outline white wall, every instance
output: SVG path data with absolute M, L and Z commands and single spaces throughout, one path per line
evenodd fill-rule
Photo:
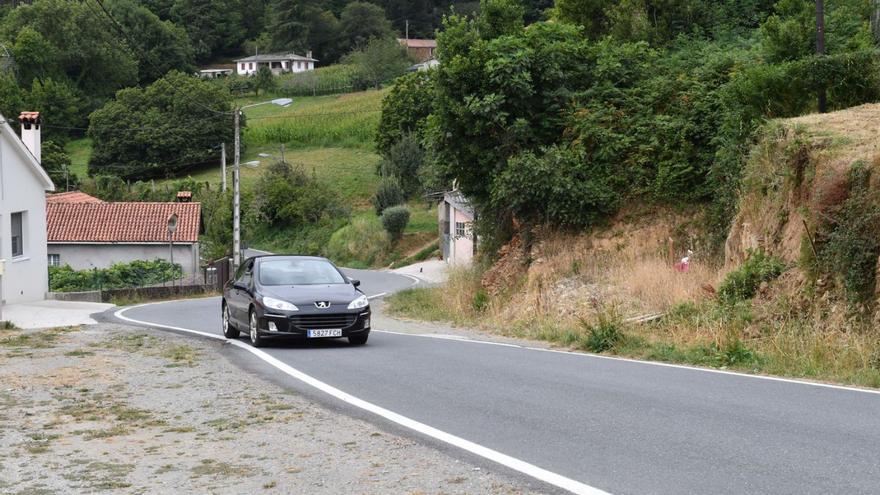
M 137 245 L 121 244 L 53 244 L 48 245 L 48 254 L 60 254 L 60 265 L 68 265 L 77 270 L 83 270 L 95 268 L 104 269 L 116 263 L 126 263 L 138 260 L 151 261 L 158 258 L 163 260 L 170 261 L 170 250 L 168 244 Z M 181 265 L 185 274 L 189 275 L 199 272 L 199 260 L 198 245 L 174 244 L 174 262 Z
M 452 262 L 455 264 L 469 264 L 472 260 L 474 252 L 473 233 L 472 224 L 473 218 L 465 212 L 458 210 L 452 207 L 452 222 L 450 227 L 452 234 L 453 243 L 452 256 Z M 466 237 L 456 237 L 456 222 L 466 224 Z
M 2 298 L 7 303 L 27 302 L 45 299 L 48 287 L 46 236 L 45 186 L 35 174 L 17 146 L 0 135 L 0 259 L 6 259 L 6 269 L 2 279 Z M 17 258 L 12 258 L 11 231 L 11 213 L 25 212 L 23 223 L 23 255 Z
M 292 72 L 296 73 L 314 70 L 314 62 L 282 61 L 282 69 L 273 69 L 273 73 L 288 72 Z M 255 74 L 261 65 L 266 65 L 266 63 L 248 62 L 236 62 L 236 72 L 238 75 L 245 76 Z

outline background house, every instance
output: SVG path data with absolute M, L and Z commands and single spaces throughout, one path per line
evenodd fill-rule
M 448 264 L 469 264 L 473 258 L 476 246 L 476 239 L 473 229 L 473 224 L 475 217 L 475 211 L 466 198 L 458 191 L 446 192 L 438 209 L 438 214 L 440 233 L 440 241 L 443 258 Z
M 29 302 L 44 299 L 48 291 L 48 280 L 46 238 L 45 192 L 54 190 L 54 185 L 40 165 L 41 139 L 41 120 L 38 112 L 25 112 L 20 115 L 21 140 L 4 117 L 0 114 L 0 259 L 5 260 L 5 272 L 2 276 L 2 302 L 9 303 Z
M 263 66 L 270 68 L 274 75 L 278 75 L 289 72 L 297 73 L 314 70 L 316 59 L 312 58 L 312 52 L 308 51 L 306 57 L 291 53 L 260 54 L 236 60 L 236 71 L 238 75 L 253 75 Z
M 67 265 L 77 270 L 108 267 L 116 263 L 126 263 L 138 260 L 170 259 L 172 252 L 168 241 L 173 241 L 174 262 L 181 265 L 186 276 L 198 275 L 200 266 L 199 241 L 201 204 L 188 202 L 168 203 L 125 202 L 107 203 L 81 193 L 70 193 L 49 196 L 46 201 L 47 206 L 48 242 L 48 259 L 51 266 Z M 178 214 L 178 227 L 172 238 L 168 236 L 167 221 L 172 214 Z
M 405 39 L 401 38 L 397 40 L 401 45 L 405 46 L 407 50 L 407 54 L 414 60 L 418 62 L 424 62 L 435 58 L 434 52 L 435 52 L 437 45 L 436 40 L 424 39 Z

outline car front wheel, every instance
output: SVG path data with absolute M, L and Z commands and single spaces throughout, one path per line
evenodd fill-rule
M 264 339 L 260 335 L 258 329 L 258 324 L 256 312 L 254 309 L 251 309 L 249 313 L 249 331 L 250 341 L 253 347 L 262 347 L 264 343 Z
M 231 320 L 230 313 L 228 305 L 224 301 L 222 305 L 222 329 L 224 337 L 228 339 L 235 339 L 239 337 L 240 333 L 234 326 Z

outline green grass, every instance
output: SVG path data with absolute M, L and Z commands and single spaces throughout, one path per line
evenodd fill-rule
M 65 147 L 65 151 L 70 155 L 71 163 L 70 172 L 82 178 L 88 177 L 88 163 L 92 153 L 92 141 L 90 137 L 69 141 Z
M 283 143 L 290 148 L 343 146 L 373 149 L 375 134 L 381 113 L 381 100 L 386 92 L 379 90 L 329 96 L 295 98 L 292 105 L 284 107 L 269 104 L 245 109 L 246 127 L 243 133 L 243 139 L 247 145 L 260 146 Z M 243 105 L 266 101 L 270 96 L 242 98 L 236 102 Z

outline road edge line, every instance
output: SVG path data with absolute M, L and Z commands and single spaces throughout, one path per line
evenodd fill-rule
M 447 444 L 454 446 L 478 456 L 538 480 L 578 495 L 610 495 L 609 493 L 534 465 L 435 428 L 356 397 L 317 379 L 283 362 L 263 351 L 237 340 L 229 340 L 222 336 L 185 328 L 147 322 L 127 317 L 123 313 L 129 310 L 148 306 L 154 303 L 148 303 L 120 309 L 113 313 L 115 317 L 124 321 L 150 327 L 188 333 L 224 342 L 251 353 L 266 363 L 291 377 L 341 401 L 390 421 L 403 427 Z
M 422 334 L 381 330 L 371 330 L 375 332 L 414 337 L 428 338 L 458 342 L 516 348 L 526 350 L 560 354 L 583 358 L 591 358 L 623 362 L 641 365 L 655 366 L 701 372 L 711 373 L 746 378 L 810 386 L 854 392 L 858 392 L 876 395 L 880 395 L 880 390 L 803 380 L 767 375 L 752 374 L 734 371 L 663 362 L 641 360 L 616 356 L 606 356 L 598 354 L 537 347 L 508 343 L 478 340 L 465 337 L 459 338 L 450 338 L 442 335 Z

